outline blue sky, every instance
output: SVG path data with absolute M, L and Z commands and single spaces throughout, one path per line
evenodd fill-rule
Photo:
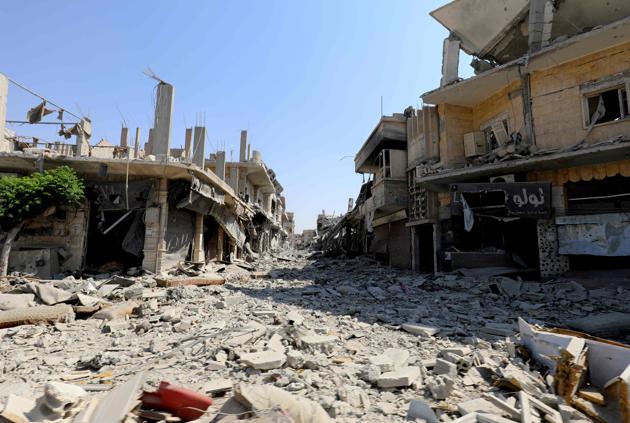
M 296 213 L 297 230 L 314 227 L 316 215 L 323 209 L 337 214 L 346 210 L 348 197 L 356 197 L 363 178 L 354 173 L 353 157 L 380 118 L 380 99 L 383 95 L 384 113 L 400 112 L 409 105 L 419 106 L 419 94 L 439 86 L 442 42 L 448 32 L 427 14 L 447 1 L 443 0 L 351 0 L 111 1 L 8 1 L 1 2 L 5 61 L 0 71 L 71 111 L 90 115 L 94 125 L 93 143 L 103 138 L 118 143 L 123 116 L 129 127 L 141 126 L 144 141 L 152 122 L 153 81 L 141 73 L 147 66 L 176 87 L 173 121 L 173 147 L 183 144 L 185 128 L 204 115 L 209 137 L 206 153 L 223 147 L 238 159 L 239 131 L 247 128 L 252 149 L 261 151 L 264 161 L 274 170 L 285 189 L 288 209 Z M 37 100 L 10 86 L 8 119 L 24 119 L 27 111 Z M 53 128 L 12 127 L 18 134 L 39 135 L 51 140 L 58 139 Z M 467 60 L 459 66 L 467 68 Z

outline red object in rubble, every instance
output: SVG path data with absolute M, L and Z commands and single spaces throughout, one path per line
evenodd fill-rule
M 142 402 L 144 407 L 167 411 L 173 413 L 184 421 L 191 421 L 197 419 L 202 416 L 209 406 L 212 405 L 212 399 L 206 396 L 185 388 L 175 386 L 166 381 L 162 381 L 159 386 L 157 392 L 144 392 L 142 396 Z

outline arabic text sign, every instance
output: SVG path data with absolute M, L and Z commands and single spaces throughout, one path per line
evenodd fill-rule
M 504 206 L 508 216 L 514 216 L 532 218 L 548 218 L 551 214 L 551 183 L 522 182 L 514 183 L 468 183 L 454 184 L 451 190 L 463 193 L 503 192 L 505 199 Z

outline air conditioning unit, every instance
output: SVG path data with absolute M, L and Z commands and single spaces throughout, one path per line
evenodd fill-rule
M 515 175 L 513 174 L 508 174 L 506 175 L 502 175 L 498 176 L 490 177 L 490 183 L 514 183 L 515 181 Z
M 485 135 L 482 131 L 477 131 L 464 134 L 464 148 L 466 157 L 473 157 L 482 155 L 486 154 L 488 150 Z

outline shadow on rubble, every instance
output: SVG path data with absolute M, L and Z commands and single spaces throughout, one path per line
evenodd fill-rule
M 310 310 L 315 317 L 334 316 L 351 316 L 364 323 L 371 324 L 377 323 L 397 329 L 404 323 L 418 323 L 439 328 L 441 336 L 465 337 L 473 335 L 491 342 L 514 334 L 517 318 L 521 317 L 528 321 L 552 327 L 566 327 L 566 320 L 576 317 L 575 310 L 563 297 L 583 294 L 570 291 L 577 288 L 570 284 L 560 294 L 542 290 L 540 283 L 524 282 L 503 277 L 483 279 L 450 275 L 435 276 L 392 268 L 362 257 L 347 260 L 319 257 L 314 260 L 310 260 L 303 266 L 297 263 L 284 263 L 287 267 L 271 269 L 268 277 L 237 284 L 226 284 L 227 289 L 244 294 L 252 298 L 304 309 L 304 315 Z M 322 326 L 327 323 L 322 318 Z

